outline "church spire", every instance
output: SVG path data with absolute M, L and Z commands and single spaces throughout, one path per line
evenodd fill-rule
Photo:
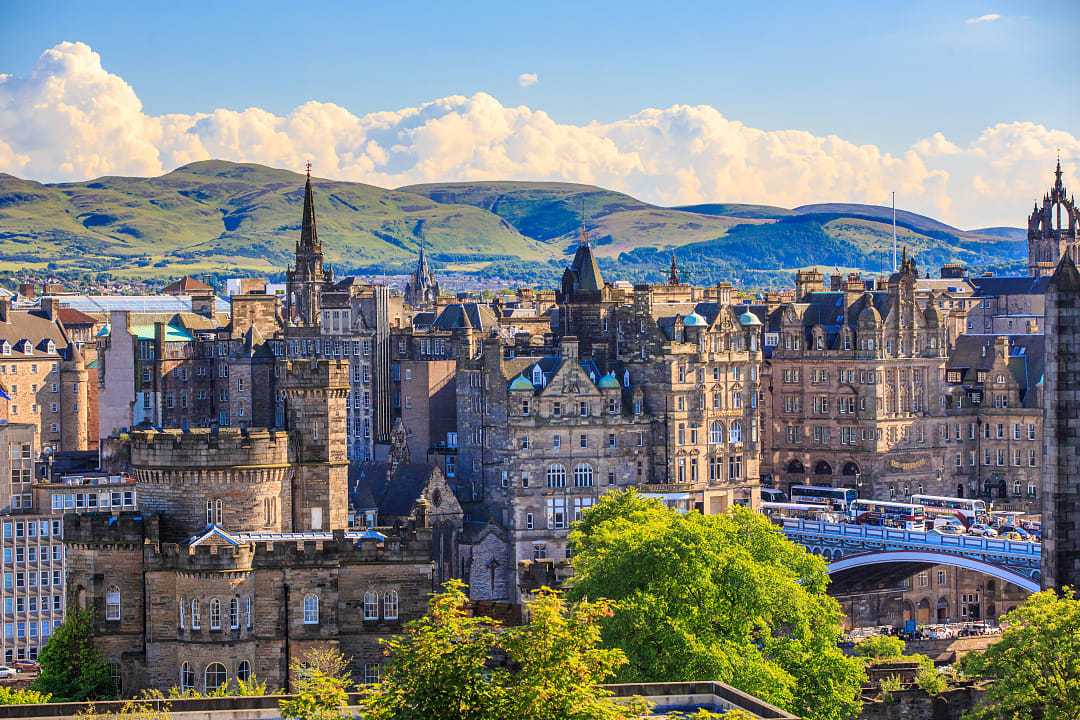
M 300 248 L 305 249 L 313 249 L 318 246 L 318 242 L 311 177 L 311 163 L 309 160 L 306 165 L 307 177 L 305 187 L 304 205 L 300 243 Z
M 672 251 L 670 260 L 669 281 L 669 285 L 681 285 L 677 265 L 675 252 Z

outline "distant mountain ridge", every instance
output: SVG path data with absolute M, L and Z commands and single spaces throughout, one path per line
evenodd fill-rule
M 329 260 L 343 271 L 401 272 L 410 266 L 421 243 L 426 245 L 437 270 L 549 284 L 562 272 L 584 226 L 606 275 L 634 280 L 659 280 L 674 251 L 690 281 L 705 283 L 724 279 L 755 283 L 782 282 L 791 269 L 813 264 L 877 271 L 886 265 L 891 254 L 891 208 L 830 202 L 788 209 L 728 202 L 669 208 L 655 206 L 619 192 L 574 183 L 484 182 L 423 184 L 389 190 L 359 183 L 313 179 L 319 235 Z M 56 274 L 108 273 L 120 277 L 172 277 L 178 275 L 280 274 L 291 261 L 300 221 L 304 175 L 254 164 L 203 160 L 155 178 L 104 177 L 81 183 L 44 184 L 0 174 L 0 271 L 46 271 Z M 1023 229 L 1003 228 L 963 231 L 923 215 L 897 210 L 898 239 L 910 248 L 925 271 L 947 261 L 960 261 L 977 268 L 1021 268 L 1026 252 Z

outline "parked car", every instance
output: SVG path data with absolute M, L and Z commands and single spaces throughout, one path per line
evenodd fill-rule
M 946 524 L 936 525 L 932 531 L 942 535 L 964 535 L 964 530 L 956 524 L 948 523 Z
M 1008 540 L 1018 542 L 1022 542 L 1026 539 L 1018 533 L 1014 531 L 1005 531 L 998 536 Z
M 17 676 L 18 672 L 15 668 L 8 666 L 0 666 L 0 679 L 6 679 L 13 678 Z

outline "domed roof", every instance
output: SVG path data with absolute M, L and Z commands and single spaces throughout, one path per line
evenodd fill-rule
M 866 303 L 864 308 L 859 315 L 859 323 L 869 322 L 876 324 L 880 324 L 881 320 L 880 314 L 874 305 L 873 296 L 871 293 L 867 292 L 864 297 L 866 298 Z
M 688 327 L 704 327 L 708 324 L 704 317 L 695 312 L 693 312 L 683 317 L 684 325 Z
M 511 383 L 508 390 L 515 391 L 523 391 L 521 390 L 533 391 L 534 387 L 531 381 L 524 377 L 524 375 L 518 375 Z
M 601 389 L 619 389 L 620 385 L 618 380 L 613 372 L 609 372 L 600 379 L 598 386 Z
M 761 320 L 753 313 L 748 311 L 739 316 L 739 321 L 742 326 L 758 326 L 762 325 Z

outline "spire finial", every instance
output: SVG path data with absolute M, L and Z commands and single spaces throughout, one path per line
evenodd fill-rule
M 312 162 L 309 159 L 306 163 L 306 170 L 307 178 L 310 179 L 311 175 Z

